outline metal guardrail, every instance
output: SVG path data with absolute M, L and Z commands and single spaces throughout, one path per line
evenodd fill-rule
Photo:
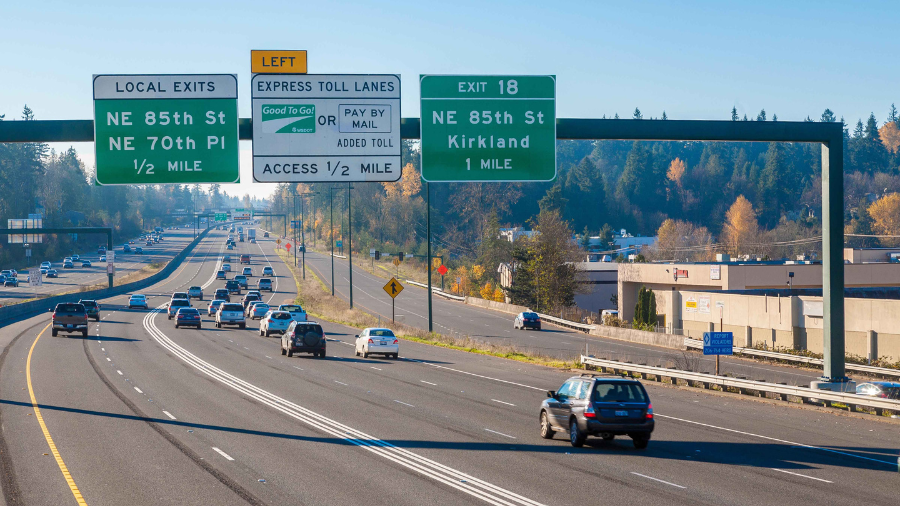
M 751 348 L 733 347 L 733 353 L 737 354 L 781 360 L 820 366 L 823 366 L 823 359 L 811 357 L 806 357 L 789 354 Z M 900 377 L 900 370 L 857 364 L 848 363 L 844 366 L 847 370 L 878 375 L 896 377 Z M 686 347 L 690 348 L 703 349 L 703 344 L 702 340 L 696 340 L 685 336 L 684 343 Z
M 436 294 L 447 298 L 453 300 L 461 301 L 465 301 L 466 297 L 464 296 L 459 296 L 448 293 L 432 286 L 432 292 Z M 422 283 L 418 282 L 408 279 L 404 280 L 410 284 L 418 286 L 427 289 L 427 284 Z
M 540 313 L 537 313 L 542 319 L 547 320 L 557 325 L 562 326 L 573 328 L 587 332 L 597 327 L 595 325 L 583 324 L 581 323 L 563 319 Z
M 583 364 L 619 371 L 625 371 L 683 380 L 711 385 L 718 385 L 724 389 L 731 388 L 777 394 L 781 396 L 791 396 L 816 402 L 825 401 L 842 404 L 853 408 L 860 405 L 900 413 L 900 401 L 884 399 L 803 387 L 768 383 L 761 381 L 741 379 L 694 372 L 607 360 L 582 355 L 581 360 Z

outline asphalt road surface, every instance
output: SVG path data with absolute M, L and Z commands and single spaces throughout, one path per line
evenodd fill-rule
M 36 268 L 44 261 L 49 261 L 59 274 L 59 278 L 48 278 L 43 275 L 42 286 L 30 287 L 27 281 L 27 270 L 19 271 L 20 283 L 18 287 L 0 287 L 0 306 L 12 304 L 34 298 L 40 295 L 46 296 L 75 291 L 82 286 L 89 286 L 107 283 L 106 262 L 100 262 L 96 244 L 83 252 L 79 251 L 80 257 L 92 261 L 92 267 L 82 268 L 80 261 L 75 263 L 76 268 L 64 269 L 62 258 L 33 258 L 35 265 L 31 268 Z M 163 231 L 163 240 L 150 246 L 135 240 L 132 248 L 143 247 L 143 255 L 123 253 L 121 244 L 115 245 L 116 261 L 116 277 L 123 277 L 133 272 L 138 271 L 153 262 L 167 262 L 183 250 L 194 238 L 193 229 L 175 229 Z
M 581 449 L 572 448 L 562 435 L 550 441 L 539 438 L 538 409 L 547 389 L 556 389 L 572 373 L 403 341 L 400 360 L 356 358 L 352 344 L 356 329 L 324 322 L 329 338 L 327 359 L 279 355 L 279 338 L 260 338 L 255 321 L 245 330 L 215 328 L 206 316 L 201 330 L 177 329 L 160 312 L 124 309 L 125 295 L 103 301 L 102 322 L 92 324 L 89 337 L 50 337 L 46 313 L 7 327 L 0 334 L 0 427 L 0 481 L 7 504 L 45 505 L 82 504 L 98 505 L 365 504 L 419 505 L 426 504 L 717 504 L 897 504 L 898 423 L 663 385 L 647 384 L 658 422 L 648 449 L 637 451 L 626 437 L 607 442 L 592 439 Z M 172 276 L 147 290 L 152 308 L 162 305 L 173 291 L 200 284 L 207 295 L 224 282 L 212 279 L 224 249 L 225 232 L 212 231 Z M 255 276 L 270 263 L 278 275 L 272 304 L 293 299 L 297 288 L 266 239 L 255 245 L 241 242 L 233 253 L 250 252 Z M 451 314 L 439 313 L 443 325 L 452 323 Z
M 716 359 L 697 354 L 604 338 L 557 326 L 544 322 L 541 331 L 513 329 L 514 315 L 469 305 L 434 295 L 431 301 L 435 332 L 501 345 L 507 345 L 557 358 L 572 360 L 585 353 L 614 360 L 625 360 L 652 365 L 666 365 L 667 361 L 671 361 L 683 368 L 696 365 L 696 371 L 714 373 Z M 773 382 L 807 386 L 821 375 L 820 371 L 763 363 L 739 358 L 721 357 L 720 373 Z M 388 320 L 391 318 L 391 299 L 382 289 L 387 281 L 354 264 L 353 271 L 353 289 L 354 305 Z M 408 325 L 424 329 L 428 329 L 427 289 L 406 283 L 402 278 L 405 288 L 395 299 L 397 320 Z M 309 252 L 306 256 L 307 267 L 312 269 L 330 289 L 331 283 L 331 259 L 328 254 Z M 349 266 L 347 260 L 335 258 L 335 294 L 349 301 Z

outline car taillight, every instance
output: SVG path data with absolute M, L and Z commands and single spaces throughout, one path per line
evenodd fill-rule
M 374 344 L 374 342 L 370 337 L 368 340 L 368 343 L 373 344 Z
M 596 418 L 596 414 L 593 405 L 593 403 L 589 402 L 584 412 L 585 419 L 586 418 Z
M 394 344 L 399 344 L 399 343 L 398 339 L 395 339 L 393 343 Z
M 539 317 L 535 319 L 536 322 L 540 322 L 541 320 Z
M 653 419 L 653 411 L 652 404 L 648 404 L 648 407 L 646 417 L 648 419 Z

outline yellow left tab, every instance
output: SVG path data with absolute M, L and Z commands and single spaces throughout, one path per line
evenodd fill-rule
M 307 74 L 307 50 L 251 50 L 251 73 L 274 73 Z

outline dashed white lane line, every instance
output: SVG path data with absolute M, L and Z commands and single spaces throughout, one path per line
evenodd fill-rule
M 105 351 L 105 348 L 101 348 L 101 351 Z
M 655 414 L 655 416 L 706 427 L 753 437 L 790 445 L 797 448 L 812 449 L 852 457 L 859 459 L 887 464 L 891 466 L 897 466 L 896 462 L 885 461 L 855 454 L 816 446 L 798 443 L 763 435 L 713 425 L 684 419 L 662 414 Z
M 662 483 L 682 489 L 686 489 L 686 487 L 662 480 L 635 472 L 631 472 L 631 474 L 639 476 L 648 479 Z
M 545 389 L 519 383 L 469 372 L 435 364 L 427 361 L 402 357 L 405 360 L 425 364 L 437 368 L 451 371 L 472 376 L 508 384 L 545 392 Z
M 517 405 L 508 402 L 502 401 L 495 399 L 490 399 L 494 402 L 495 402 L 511 406 L 515 407 Z
M 143 394 L 143 391 L 139 388 L 135 386 L 134 388 L 138 393 Z
M 108 357 L 106 357 L 106 360 L 110 362 L 111 362 L 111 359 Z
M 345 386 L 348 386 L 348 384 L 335 380 L 334 381 L 334 382 Z
M 293 366 L 294 368 L 302 371 L 303 369 L 297 366 Z
M 274 357 L 268 356 L 266 355 L 265 357 L 269 359 L 271 359 Z
M 773 470 L 784 473 L 800 477 L 802 477 L 822 482 L 829 483 L 834 483 L 831 481 L 827 480 L 806 475 L 801 474 L 780 469 L 772 468 Z
M 122 371 L 121 370 L 117 370 L 117 372 L 119 375 L 123 375 Z
M 230 461 L 234 461 L 234 458 L 233 458 L 226 453 L 220 449 L 216 447 L 212 447 L 212 449 L 228 460 Z
M 420 382 L 434 386 L 438 386 L 437 385 L 436 383 L 429 382 L 424 380 L 420 380 Z
M 414 405 L 401 401 L 397 400 L 394 400 L 394 402 L 399 403 L 406 406 L 411 407 L 415 407 Z
M 514 436 L 513 436 L 496 431 L 489 429 L 485 428 L 485 432 L 486 431 L 503 436 L 509 438 L 514 439 L 518 439 Z
M 372 366 L 370 366 L 370 368 L 381 371 L 382 369 Z
M 170 419 L 174 420 L 178 419 L 176 417 L 169 412 L 164 410 L 163 409 L 163 413 L 167 415 Z

